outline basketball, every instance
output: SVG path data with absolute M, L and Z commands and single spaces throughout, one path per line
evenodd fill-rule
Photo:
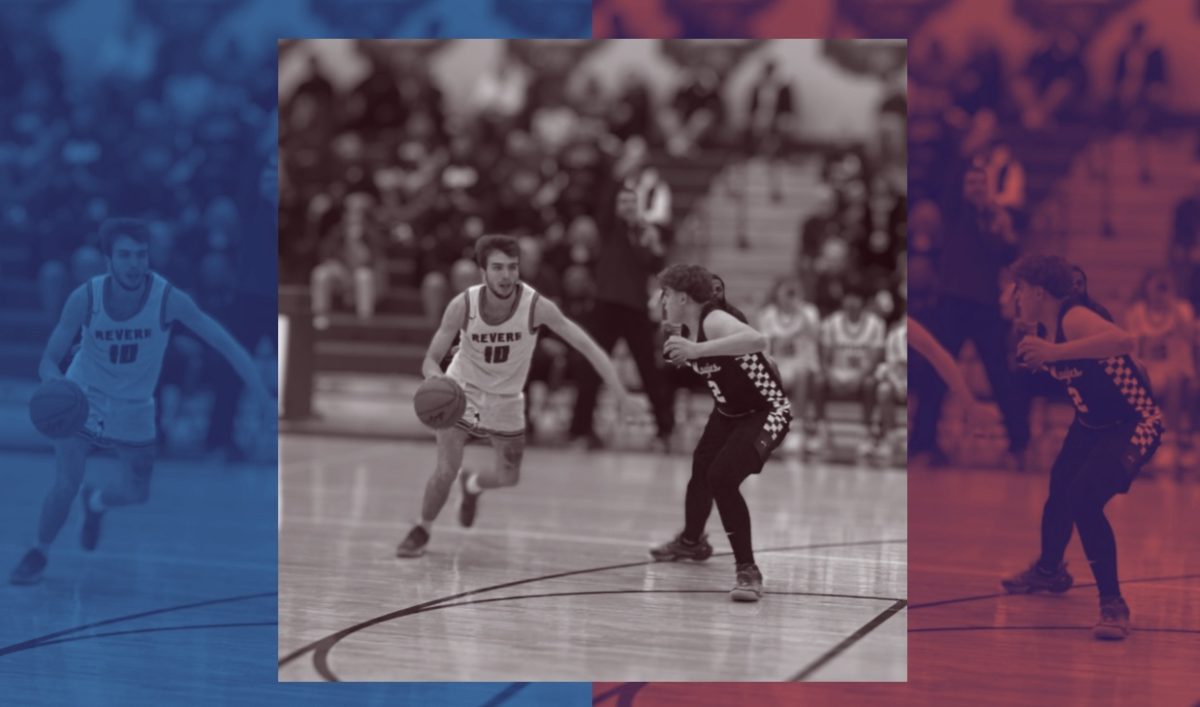
M 423 424 L 434 429 L 444 429 L 451 426 L 462 417 L 466 408 L 466 398 L 465 393 L 459 384 L 447 377 L 436 377 L 422 382 L 415 395 L 413 403 L 417 416 Z
M 30 401 L 30 417 L 36 429 L 43 434 L 53 439 L 59 439 L 71 436 L 82 429 L 87 419 L 89 408 L 87 398 L 79 386 L 67 379 L 57 379 L 43 383 L 35 392 Z

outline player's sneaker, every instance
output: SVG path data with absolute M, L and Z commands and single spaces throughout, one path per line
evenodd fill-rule
M 461 492 L 461 496 L 458 516 L 460 523 L 463 527 L 472 527 L 477 513 L 479 496 L 483 492 L 475 493 L 470 492 L 467 487 L 467 482 L 471 474 L 470 472 L 464 469 L 459 478 L 459 483 Z
M 673 561 L 684 559 L 700 562 L 709 559 L 713 553 L 713 547 L 707 542 L 707 535 L 702 535 L 698 541 L 690 543 L 683 539 L 682 532 L 673 539 L 661 545 L 651 548 L 650 553 L 655 560 L 662 561 Z
M 14 585 L 31 585 L 40 582 L 43 577 L 43 571 L 47 563 L 46 555 L 40 550 L 32 547 L 23 557 L 11 573 L 9 579 L 10 583 Z
M 745 563 L 737 566 L 735 587 L 730 592 L 731 600 L 741 602 L 755 602 L 760 600 L 763 593 L 763 579 L 759 568 L 753 563 Z
M 1073 584 L 1073 577 L 1067 572 L 1065 563 L 1060 564 L 1054 572 L 1048 573 L 1042 570 L 1036 560 L 1028 569 L 1001 580 L 1001 584 L 1009 594 L 1027 594 L 1043 591 L 1054 593 L 1062 593 L 1068 590 Z
M 91 551 L 97 547 L 100 534 L 101 523 L 104 513 L 91 510 L 90 499 L 95 492 L 92 487 L 85 485 L 81 492 L 81 505 L 83 506 L 84 516 L 81 533 L 81 544 L 84 550 Z
M 396 552 L 396 556 L 400 558 L 414 558 L 422 556 L 425 552 L 425 548 L 428 543 L 430 537 L 428 531 L 420 525 L 415 525 L 405 538 L 398 546 Z
M 1121 596 L 1101 598 L 1100 619 L 1093 629 L 1093 634 L 1096 639 L 1103 640 L 1122 640 L 1130 634 L 1130 613 L 1129 608 Z

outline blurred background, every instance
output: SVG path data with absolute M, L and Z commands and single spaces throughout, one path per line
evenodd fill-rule
M 474 240 L 484 233 L 505 232 L 521 241 L 523 278 L 604 342 L 594 314 L 616 295 L 598 274 L 615 216 L 615 194 L 622 185 L 636 190 L 640 219 L 656 228 L 670 262 L 699 262 L 723 279 L 726 299 L 758 326 L 767 311 L 777 326 L 773 354 L 789 361 L 797 387 L 822 370 L 822 321 L 851 303 L 858 317 L 879 318 L 881 332 L 904 315 L 906 231 L 905 43 L 892 41 L 474 41 L 382 42 L 313 40 L 282 46 L 279 71 L 280 177 L 280 308 L 284 315 L 285 429 L 425 436 L 409 406 L 425 349 L 448 299 L 480 279 L 472 258 Z M 593 410 L 578 401 L 579 385 L 594 385 L 586 361 L 543 333 L 528 388 L 531 441 L 540 444 L 690 450 L 711 404 L 707 391 L 692 374 L 665 370 L 656 356 L 652 385 L 666 386 L 666 412 L 646 406 L 632 426 L 618 429 L 603 394 Z M 890 459 L 903 443 L 903 420 L 888 444 L 875 444 L 856 398 L 829 405 L 819 453 L 852 457 L 865 449 Z M 621 269 L 645 292 L 630 310 L 647 337 L 658 337 L 657 289 L 651 272 Z M 613 354 L 630 389 L 647 390 L 625 340 L 617 340 Z M 884 364 L 882 337 L 870 345 L 874 363 Z M 789 451 L 800 451 L 798 426 Z
M 909 38 L 909 182 L 912 193 L 910 257 L 912 311 L 960 356 L 979 395 L 997 402 L 997 423 L 990 440 L 961 435 L 960 417 L 923 361 L 913 362 L 913 403 L 911 451 L 916 464 L 1047 468 L 1072 416 L 1057 386 L 1013 367 L 1011 317 L 993 295 L 1007 283 L 1005 266 L 1024 251 L 1063 254 L 1086 273 L 1090 293 L 1139 337 L 1139 353 L 1169 419 L 1169 435 L 1153 466 L 1185 478 L 1198 461 L 1194 446 L 1198 401 L 1195 371 L 1198 353 L 1194 315 L 1200 296 L 1200 78 L 1188 69 L 1199 57 L 1200 4 L 1170 0 L 1121 0 L 977 3 L 966 0 L 816 0 L 800 3 L 777 0 L 736 0 L 696 4 L 659 0 L 598 0 L 592 21 L 597 36 L 697 36 L 722 30 L 725 36 L 773 36 L 782 28 L 815 36 Z M 983 277 L 988 283 L 971 293 L 946 283 L 948 273 L 962 271 L 968 166 L 982 167 L 989 208 L 1006 212 L 1017 243 Z M 990 323 L 969 333 L 945 321 L 961 311 L 964 299 L 990 309 L 980 315 Z M 1003 361 L 989 355 L 987 367 L 978 355 L 983 340 L 1009 350 Z

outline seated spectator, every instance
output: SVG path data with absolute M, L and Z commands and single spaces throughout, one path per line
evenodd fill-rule
M 877 401 L 880 408 L 880 422 L 873 452 L 876 457 L 883 457 L 888 436 L 896 425 L 895 410 L 897 405 L 906 406 L 907 396 L 907 373 L 908 369 L 907 354 L 907 317 L 901 317 L 886 337 L 884 360 L 876 372 L 876 378 L 879 382 L 876 391 Z
M 320 263 L 312 272 L 312 304 L 316 329 L 324 329 L 329 327 L 333 296 L 340 294 L 353 307 L 361 320 L 373 316 L 377 299 L 382 293 L 385 282 L 386 265 L 380 236 L 374 223 L 370 221 L 368 209 L 372 201 L 367 195 L 353 194 L 346 198 L 344 218 L 322 242 Z
M 1195 392 L 1196 370 L 1194 358 L 1195 332 L 1195 314 L 1191 305 L 1176 295 L 1170 274 L 1164 269 L 1154 269 L 1145 275 L 1132 304 L 1125 314 L 1125 328 L 1137 338 L 1136 358 L 1145 368 L 1154 392 L 1164 404 L 1165 422 L 1176 434 L 1167 435 L 1159 462 L 1176 459 L 1178 440 L 1191 440 L 1192 396 Z
M 814 378 L 812 392 L 815 420 L 808 425 L 805 451 L 815 455 L 832 444 L 832 432 L 827 418 L 826 403 L 830 400 L 854 400 L 862 403 L 864 425 L 869 432 L 873 432 L 873 415 L 875 403 L 876 383 L 874 375 L 883 356 L 885 339 L 885 325 L 882 319 L 865 309 L 863 294 L 856 289 L 849 289 L 843 297 L 841 309 L 833 313 L 822 323 L 821 346 L 821 368 Z M 859 451 L 865 455 L 874 449 L 874 441 L 868 441 Z
M 820 369 L 819 346 L 821 331 L 820 317 L 816 307 L 805 301 L 798 281 L 790 277 L 778 279 L 772 287 L 766 304 L 759 315 L 758 328 L 769 339 L 768 352 L 778 366 L 781 379 L 792 406 L 794 418 L 811 423 L 806 408 L 809 384 Z M 785 452 L 799 449 L 800 435 L 790 435 L 785 441 Z

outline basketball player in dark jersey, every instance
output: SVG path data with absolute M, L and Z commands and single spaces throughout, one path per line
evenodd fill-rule
M 685 327 L 693 336 L 670 335 L 664 346 L 665 354 L 674 365 L 688 365 L 705 380 L 715 400 L 715 407 L 693 454 L 692 474 L 685 497 L 685 527 L 677 537 L 650 551 L 655 560 L 670 561 L 681 559 L 707 560 L 714 551 L 703 532 L 714 501 L 733 550 L 736 568 L 736 583 L 730 595 L 734 601 L 759 601 L 763 592 L 762 575 L 753 558 L 750 512 L 738 488 L 749 475 L 760 473 L 767 458 L 785 437 L 793 414 L 775 368 L 765 355 L 766 337 L 713 303 L 713 275 L 698 265 L 671 265 L 660 275 L 667 324 Z
M 1100 619 L 1092 632 L 1099 639 L 1122 639 L 1129 634 L 1130 613 L 1119 589 L 1115 538 L 1103 508 L 1114 495 L 1128 491 L 1135 477 L 1159 447 L 1164 429 L 1160 410 L 1153 397 L 1146 376 L 1131 356 L 1136 339 L 1110 321 L 1078 285 L 1078 273 L 1064 259 L 1054 256 L 1027 256 L 1014 265 L 1016 314 L 1019 323 L 1047 336 L 1026 335 L 1017 346 L 1021 364 L 1044 371 L 1065 384 L 1077 414 L 1051 470 L 1049 492 L 1042 516 L 1040 556 L 1028 569 L 1001 581 L 1008 593 L 1064 592 L 1074 583 L 1062 560 L 1074 526 L 1078 531 L 1100 593 Z

